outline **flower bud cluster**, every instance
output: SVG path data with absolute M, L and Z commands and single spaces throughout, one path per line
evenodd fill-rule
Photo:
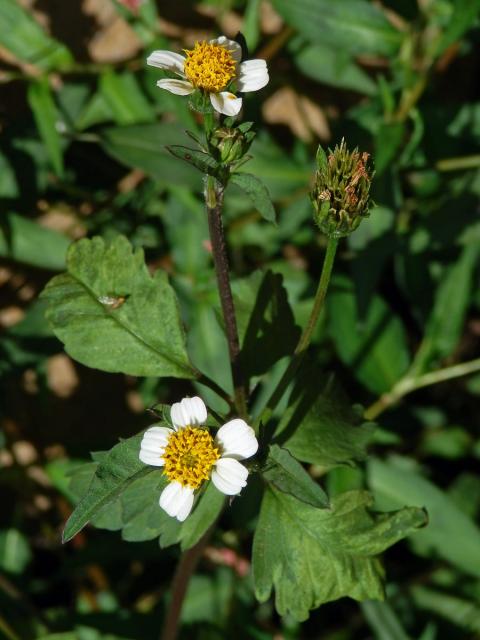
M 209 139 L 209 145 L 213 154 L 220 163 L 225 164 L 232 164 L 243 158 L 248 151 L 255 135 L 251 128 L 253 123 L 247 122 L 235 127 L 221 127 L 213 131 Z
M 357 149 L 349 151 L 344 140 L 327 155 L 320 146 L 317 153 L 317 169 L 315 173 L 314 184 L 311 196 L 315 211 L 314 216 L 315 221 L 324 234 L 330 237 L 339 238 L 350 234 L 358 227 L 363 218 L 369 216 L 370 197 L 369 193 L 373 172 L 369 164 L 369 154 L 365 152 L 361 153 Z

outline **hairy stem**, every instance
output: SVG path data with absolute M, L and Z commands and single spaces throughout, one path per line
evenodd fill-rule
M 246 391 L 244 379 L 239 360 L 240 347 L 233 298 L 230 283 L 228 258 L 222 220 L 223 192 L 224 188 L 213 176 L 207 176 L 206 182 L 206 205 L 212 250 L 216 275 L 228 344 L 229 354 L 233 380 L 236 410 L 242 418 L 247 416 Z
M 179 625 L 179 621 L 183 603 L 185 597 L 189 582 L 195 570 L 201 556 L 209 539 L 212 529 L 209 529 L 199 542 L 184 553 L 180 559 L 172 583 L 172 595 L 170 605 L 164 623 L 161 635 L 159 640 L 174 640 L 177 636 Z
M 294 351 L 293 357 L 274 391 L 270 397 L 258 421 L 264 424 L 270 419 L 276 407 L 282 398 L 285 392 L 300 366 L 309 345 L 321 311 L 324 303 L 330 280 L 338 244 L 338 239 L 330 237 L 328 243 L 321 274 L 315 297 L 313 306 L 310 316 Z
M 367 420 L 374 420 L 382 413 L 393 405 L 400 401 L 406 395 L 418 389 L 452 379 L 480 371 L 480 358 L 472 360 L 421 375 L 417 377 L 411 377 L 407 376 L 402 379 L 393 387 L 391 391 L 382 395 L 365 411 L 364 416 Z

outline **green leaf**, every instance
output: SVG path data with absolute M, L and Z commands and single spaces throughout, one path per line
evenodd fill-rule
M 343 89 L 354 90 L 365 95 L 375 95 L 377 91 L 377 85 L 355 62 L 351 55 L 346 52 L 341 52 L 329 45 L 322 45 L 316 44 L 301 49 L 298 53 L 294 53 L 294 60 L 296 65 L 306 76 L 325 84 Z
M 46 148 L 51 162 L 55 172 L 59 177 L 63 177 L 64 171 L 62 147 L 62 143 L 60 135 L 57 128 L 59 117 L 47 78 L 42 78 L 29 84 L 27 96 L 29 104 L 32 110 L 40 136 Z
M 476 18 L 480 15 L 480 0 L 455 0 L 451 5 L 453 8 L 453 12 L 448 21 L 447 26 L 437 46 L 436 54 L 439 55 L 452 44 L 460 39 L 464 34 L 468 30 L 474 27 Z
M 425 524 L 426 516 L 422 509 L 408 508 L 396 512 L 380 514 L 370 512 L 373 500 L 367 492 L 352 491 L 332 498 L 331 509 L 317 509 L 269 486 L 265 492 L 253 544 L 253 574 L 257 598 L 263 602 L 270 596 L 271 588 L 275 588 L 275 605 L 280 615 L 289 615 L 299 620 L 305 620 L 311 610 L 326 602 L 347 596 L 358 600 L 384 598 L 383 582 L 384 574 L 378 555 L 386 549 Z
M 395 158 L 399 158 L 402 144 L 405 137 L 405 125 L 402 123 L 382 123 L 379 127 L 378 131 L 375 137 L 375 151 L 374 155 L 375 161 L 375 174 L 378 179 L 390 165 Z
M 102 459 L 97 468 L 86 493 L 76 507 L 66 524 L 63 534 L 63 542 L 66 542 L 72 538 L 104 507 L 112 501 L 135 479 L 150 473 L 155 469 L 144 464 L 139 460 L 140 443 L 143 434 L 138 434 L 114 446 Z
M 361 607 L 365 617 L 369 625 L 374 632 L 377 640 L 411 640 L 404 630 L 393 608 L 387 602 L 373 601 L 362 602 Z
M 142 250 L 133 251 L 128 241 L 121 235 L 107 245 L 102 238 L 83 239 L 71 246 L 67 258 L 67 272 L 52 279 L 41 295 L 48 303 L 47 317 L 56 335 L 64 344 L 70 356 L 85 365 L 107 371 L 139 376 L 171 376 L 181 378 L 193 378 L 194 374 L 186 352 L 185 339 L 175 294 L 164 272 L 159 270 L 151 277 L 145 264 Z
M 68 248 L 71 243 L 69 238 L 55 231 L 44 227 L 29 219 L 13 213 L 4 215 L 0 228 L 0 256 L 29 265 L 54 271 L 59 271 L 65 268 L 65 260 Z
M 32 555 L 28 540 L 21 532 L 13 528 L 0 530 L 0 568 L 7 572 L 15 574 L 22 574 L 32 558 Z
M 100 95 L 104 98 L 112 113 L 116 123 L 120 125 L 129 125 L 141 122 L 152 122 L 155 118 L 155 112 L 146 98 L 134 74 L 128 72 L 124 73 L 118 73 L 110 70 L 103 73 L 99 79 L 99 85 Z
M 374 428 L 372 423 L 362 423 L 361 414 L 354 411 L 345 395 L 332 379 L 325 381 L 317 369 L 307 369 L 291 394 L 295 401 L 282 416 L 274 438 L 296 458 L 304 462 L 317 464 L 327 468 L 344 465 L 354 466 L 354 461 L 365 459 L 367 445 Z
M 413 367 L 416 374 L 423 373 L 434 358 L 446 358 L 453 352 L 461 337 L 466 315 L 470 305 L 474 274 L 480 253 L 480 248 L 477 241 L 465 246 L 457 262 L 444 275 L 435 295 L 434 305 L 426 326 L 423 342 L 416 356 Z
M 469 632 L 480 634 L 480 607 L 477 602 L 473 602 L 431 589 L 421 586 L 414 586 L 412 590 L 413 601 L 418 608 L 426 610 L 447 620 L 453 624 Z
M 106 152 L 125 165 L 143 170 L 149 175 L 165 185 L 173 184 L 182 186 L 201 187 L 201 180 L 194 168 L 183 162 L 175 160 L 166 150 L 166 146 L 181 143 L 184 139 L 184 132 L 182 128 L 172 123 L 154 123 L 156 124 L 133 125 L 121 127 L 108 128 L 102 131 L 101 143 Z
M 192 165 L 203 173 L 214 176 L 218 175 L 220 167 L 218 163 L 213 157 L 206 153 L 193 149 L 179 145 L 167 145 L 166 148 L 172 155 Z
M 426 508 L 429 515 L 430 526 L 419 534 L 414 542 L 422 556 L 434 554 L 443 558 L 468 574 L 480 577 L 480 556 L 478 552 L 480 545 L 480 530 L 468 516 L 441 490 L 417 472 L 407 460 L 395 457 L 384 462 L 376 458 L 369 459 L 368 471 L 369 485 L 381 501 L 381 505 L 390 508 L 406 504 L 418 505 Z
M 250 377 L 261 375 L 269 371 L 274 364 L 283 357 L 291 354 L 296 346 L 300 333 L 290 306 L 282 275 L 268 272 L 256 271 L 247 278 L 236 280 L 232 284 L 241 348 L 240 361 L 244 374 Z
M 193 512 L 185 521 L 182 526 L 180 537 L 182 550 L 186 550 L 195 545 L 218 518 L 225 502 L 225 495 L 218 491 L 211 481 L 208 486 L 200 498 L 199 502 L 195 507 Z
M 274 207 L 271 201 L 269 193 L 266 187 L 261 180 L 254 175 L 241 172 L 243 173 L 233 173 L 230 178 L 230 181 L 242 189 L 249 197 L 252 203 L 264 219 L 270 222 L 276 222 L 276 215 Z
M 16 56 L 19 60 L 28 62 L 35 65 L 44 70 L 55 69 L 61 70 L 73 62 L 73 58 L 67 48 L 60 42 L 48 36 L 28 12 L 28 10 L 24 8 L 15 0 L 1 0 L 0 5 L 0 44 Z
M 332 47 L 336 51 L 347 51 L 355 54 L 360 53 L 373 53 L 390 56 L 396 54 L 402 41 L 402 34 L 394 28 L 379 8 L 371 3 L 363 0 L 344 0 L 335 3 L 330 0 L 297 0 L 293 3 L 289 0 L 274 0 L 274 6 L 290 26 L 296 28 L 301 35 L 314 44 L 319 44 Z
M 352 285 L 346 278 L 338 276 L 332 279 L 332 285 L 327 298 L 328 320 L 329 332 L 334 341 L 338 354 L 343 362 L 349 366 L 358 380 L 375 393 L 380 394 L 390 390 L 408 369 L 410 358 L 404 328 L 400 320 L 380 297 L 376 296 L 372 298 L 367 312 L 364 318 L 360 318 Z
M 316 483 L 297 460 L 285 449 L 283 449 L 277 445 L 271 445 L 269 449 L 269 454 L 265 464 L 265 469 L 262 473 L 263 478 L 277 489 L 294 497 L 301 501 L 318 508 L 324 508 L 329 506 L 329 501 L 328 497 L 321 487 Z

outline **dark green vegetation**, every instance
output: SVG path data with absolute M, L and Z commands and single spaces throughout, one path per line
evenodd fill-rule
M 264 462 L 266 487 L 258 517 L 262 480 L 253 473 L 243 496 L 224 512 L 191 583 L 182 614 L 182 638 L 383 640 L 476 638 L 480 631 L 480 481 L 479 354 L 480 332 L 480 160 L 479 1 L 471 0 L 368 2 L 364 0 L 272 0 L 281 21 L 258 2 L 144 3 L 138 12 L 113 4 L 107 21 L 78 3 L 36 3 L 38 22 L 15 0 L 0 0 L 1 85 L 0 132 L 1 377 L 0 637 L 16 640 L 149 640 L 159 635 L 179 551 L 192 547 L 223 507 L 210 486 L 184 526 L 167 517 L 156 505 L 165 477 L 138 462 L 138 433 L 156 419 L 147 412 L 153 404 L 174 402 L 196 390 L 220 414 L 227 404 L 201 383 L 202 375 L 231 392 L 227 350 L 208 242 L 201 173 L 181 159 L 188 129 L 202 136 L 200 121 L 188 108 L 188 100 L 156 89 L 159 73 L 143 63 L 151 49 L 181 50 L 195 40 L 241 27 L 252 56 L 267 58 L 271 84 L 245 99 L 244 120 L 254 120 L 257 133 L 245 171 L 264 182 L 275 205 L 277 226 L 267 194 L 239 173 L 227 191 L 224 209 L 244 370 L 254 390 L 251 412 L 257 417 L 274 388 L 308 318 L 327 242 L 314 225 L 309 197 L 319 134 L 325 147 L 341 141 L 372 154 L 376 171 L 372 189 L 375 205 L 369 219 L 339 245 L 332 283 L 308 359 L 297 374 L 288 409 L 285 398 L 274 415 L 275 439 Z M 377 554 L 405 536 L 384 558 L 387 600 L 358 603 L 343 597 L 381 596 L 384 571 Z M 108 52 L 93 46 L 118 21 Z M 207 172 L 214 169 L 200 151 L 193 160 Z M 65 254 L 73 238 L 102 236 L 81 242 Z M 71 541 L 61 546 L 63 525 L 78 504 L 63 536 Z M 430 525 L 410 536 L 423 522 L 426 507 Z

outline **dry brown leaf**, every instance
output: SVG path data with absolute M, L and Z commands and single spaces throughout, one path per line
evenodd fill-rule
M 298 94 L 290 87 L 282 87 L 265 101 L 263 105 L 263 116 L 266 122 L 273 124 L 285 124 L 298 137 L 307 142 L 312 142 L 316 136 L 322 141 L 328 141 L 331 137 L 328 121 L 322 108 L 307 97 Z

